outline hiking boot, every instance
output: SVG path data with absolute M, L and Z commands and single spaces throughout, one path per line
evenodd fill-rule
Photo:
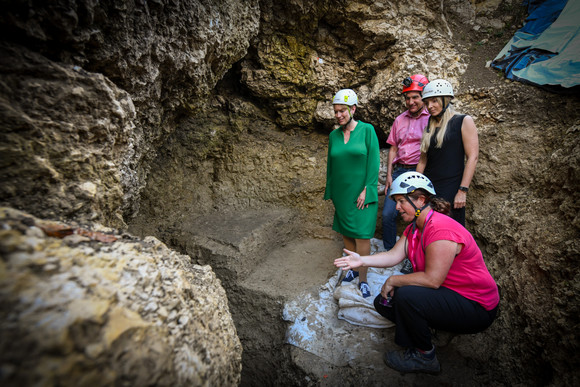
M 362 294 L 363 298 L 366 298 L 371 296 L 370 288 L 367 282 L 361 281 L 359 285 L 359 288 Z
M 352 281 L 359 276 L 359 272 L 358 271 L 348 270 L 345 276 L 342 281 L 345 282 L 350 282 Z
M 408 348 L 410 349 L 395 351 L 391 351 L 384 354 L 383 359 L 388 366 L 402 373 L 420 373 L 437 374 L 441 372 L 440 364 L 435 354 L 429 355 L 423 354 L 413 348 Z

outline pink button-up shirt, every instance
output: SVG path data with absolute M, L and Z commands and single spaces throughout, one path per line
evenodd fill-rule
M 420 156 L 420 145 L 423 132 L 428 123 L 429 115 L 425 107 L 418 117 L 413 117 L 407 110 L 398 116 L 393 123 L 387 142 L 392 145 L 397 146 L 398 151 L 393 161 L 393 164 L 399 163 L 402 164 L 414 165 L 418 164 Z

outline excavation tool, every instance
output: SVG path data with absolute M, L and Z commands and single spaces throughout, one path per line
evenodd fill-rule
M 349 271 L 346 271 L 341 268 L 340 267 L 338 277 L 338 281 L 336 285 L 336 287 L 337 287 L 341 286 L 343 278 L 344 279 L 346 275 L 346 273 Z

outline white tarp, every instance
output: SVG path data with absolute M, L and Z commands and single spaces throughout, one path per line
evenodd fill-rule
M 320 287 L 317 294 L 304 294 L 285 304 L 283 315 L 284 320 L 290 322 L 286 335 L 285 343 L 291 344 L 316 355 L 335 365 L 343 366 L 348 364 L 360 355 L 359 347 L 362 335 L 381 346 L 384 342 L 384 336 L 379 328 L 391 328 L 394 324 L 381 316 L 374 310 L 373 303 L 375 296 L 379 293 L 383 283 L 391 274 L 399 274 L 400 264 L 393 268 L 385 269 L 369 268 L 368 280 L 372 296 L 364 299 L 358 289 L 358 279 L 350 283 L 345 283 L 337 287 L 339 271 Z M 372 239 L 372 253 L 382 249 L 382 241 Z M 353 335 L 356 330 L 357 334 Z

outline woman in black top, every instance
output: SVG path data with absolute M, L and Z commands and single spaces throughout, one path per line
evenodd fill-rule
M 449 105 L 454 95 L 451 84 L 445 80 L 439 79 L 429 83 L 424 89 L 422 98 L 431 116 L 427 127 L 423 134 L 421 146 L 421 156 L 416 170 L 426 175 L 432 182 L 438 195 L 453 204 L 450 215 L 465 227 L 465 209 L 467 192 L 475 171 L 478 158 L 479 147 L 477 129 L 472 118 L 468 115 L 457 114 Z

